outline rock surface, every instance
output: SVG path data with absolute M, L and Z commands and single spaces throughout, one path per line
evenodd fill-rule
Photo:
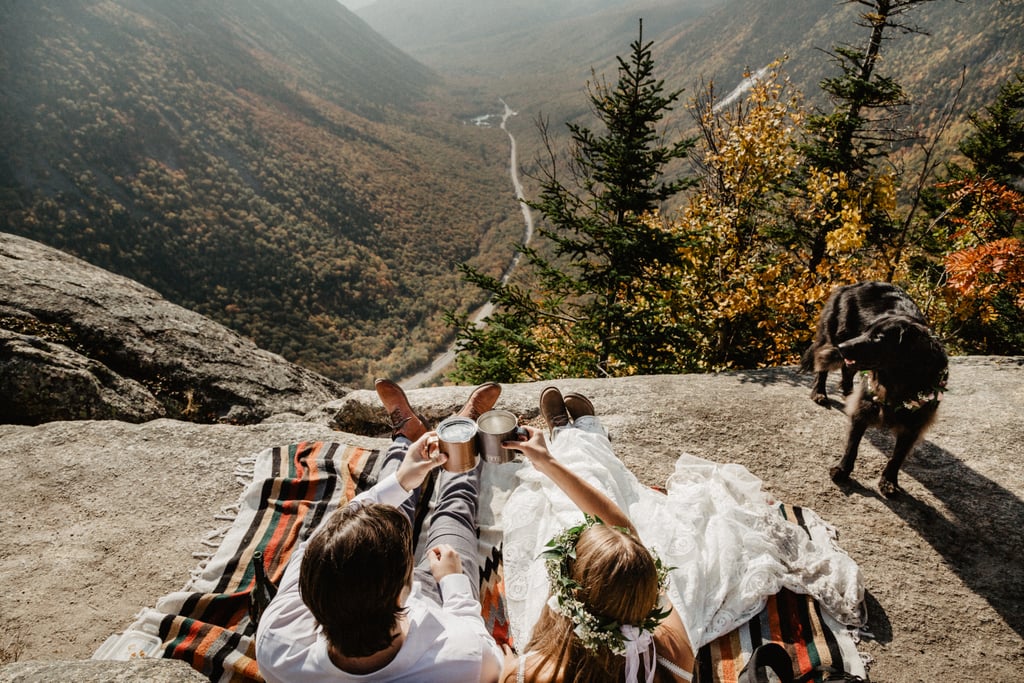
M 80 683 L 208 683 L 209 679 L 183 662 L 175 660 L 143 660 L 133 662 L 69 661 L 45 662 L 40 661 L 20 662 L 0 669 L 0 682 L 55 682 L 60 681 Z
M 136 423 L 162 416 L 198 422 L 254 423 L 276 413 L 304 413 L 347 392 L 341 385 L 291 363 L 205 317 L 164 300 L 157 292 L 39 243 L 0 232 L 0 384 L 0 423 L 34 424 L 66 419 L 118 419 Z
M 876 483 L 893 440 L 873 430 L 864 441 L 851 484 L 842 489 L 832 484 L 826 471 L 841 452 L 847 420 L 840 410 L 821 408 L 810 401 L 810 377 L 788 368 L 717 374 L 558 381 L 557 386 L 589 395 L 612 435 L 613 447 L 645 484 L 664 484 L 680 452 L 747 466 L 779 500 L 811 508 L 838 529 L 840 544 L 862 567 L 868 592 L 869 628 L 876 638 L 859 643 L 871 662 L 871 680 L 889 683 L 947 680 L 951 674 L 972 680 L 1015 681 L 1024 665 L 1024 421 L 1024 358 L 953 357 L 949 389 L 934 426 L 900 474 L 906 495 L 892 501 L 878 495 Z M 234 473 L 237 460 L 267 447 L 309 439 L 325 439 L 375 447 L 386 446 L 384 414 L 373 392 L 361 391 L 306 412 L 308 417 L 279 417 L 258 426 L 203 425 L 165 419 L 136 424 L 114 421 L 55 422 L 34 426 L 0 425 L 0 463 L 9 476 L 4 506 L 0 507 L 0 574 L 6 583 L 0 597 L 0 665 L 0 680 L 14 680 L 15 666 L 88 658 L 107 637 L 128 627 L 137 611 L 185 584 L 206 533 L 220 524 L 213 518 L 243 490 Z M 443 387 L 408 391 L 413 407 L 433 421 L 459 408 L 471 387 Z M 537 398 L 545 383 L 506 385 L 498 406 L 518 412 L 528 423 L 538 424 Z M 16 680 L 52 680 L 45 673 Z M 363 433 L 335 432 L 331 424 Z
M 9 475 L 4 507 L 0 508 L 0 574 L 5 584 L 0 600 L 0 681 L 100 680 L 165 681 L 205 680 L 180 662 L 104 662 L 87 660 L 108 636 L 124 629 L 140 609 L 184 585 L 197 560 L 192 553 L 209 549 L 244 484 L 236 463 L 264 448 L 307 440 L 332 440 L 383 449 L 388 442 L 388 420 L 374 392 L 348 390 L 270 353 L 206 318 L 169 303 L 152 290 L 29 240 L 0 233 L 0 423 L 0 463 Z M 869 431 L 851 483 L 839 489 L 828 480 L 827 468 L 841 453 L 847 421 L 841 410 L 817 407 L 809 398 L 810 379 L 790 367 L 720 374 L 558 381 L 557 386 L 590 395 L 626 465 L 647 485 L 664 485 L 679 452 L 745 465 L 781 500 L 813 509 L 838 528 L 841 544 L 865 570 L 872 639 L 861 643 L 874 680 L 901 683 L 944 679 L 950 671 L 970 672 L 971 679 L 1013 681 L 1024 666 L 1024 438 L 1024 358 L 953 358 L 949 390 L 936 423 L 902 471 L 906 495 L 892 501 L 878 495 L 875 483 L 893 442 L 888 434 Z M 459 409 L 472 387 L 442 387 L 408 391 L 416 411 L 432 424 Z M 499 405 L 540 426 L 536 402 L 544 383 L 505 385 Z

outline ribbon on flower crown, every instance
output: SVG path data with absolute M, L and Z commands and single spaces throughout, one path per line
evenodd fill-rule
M 634 625 L 626 625 L 621 626 L 625 649 L 625 681 L 630 682 L 635 681 L 642 665 L 646 683 L 653 683 L 655 670 L 655 647 L 653 637 L 650 631 L 644 630 Z

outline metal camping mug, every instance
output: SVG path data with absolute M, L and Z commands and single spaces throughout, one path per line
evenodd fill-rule
M 481 456 L 485 462 L 501 464 L 510 462 L 516 457 L 517 451 L 501 447 L 502 442 L 518 440 L 520 434 L 526 435 L 526 431 L 518 426 L 518 418 L 514 413 L 504 410 L 491 410 L 480 416 L 477 420 L 477 440 Z
M 449 472 L 464 472 L 472 469 L 476 466 L 477 452 L 476 436 L 477 432 L 477 425 L 472 419 L 458 416 L 453 416 L 442 421 L 436 428 L 440 450 L 448 455 L 448 459 L 442 467 Z

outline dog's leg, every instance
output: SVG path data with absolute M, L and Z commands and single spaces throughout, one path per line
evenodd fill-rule
M 816 372 L 816 379 L 811 394 L 811 398 L 816 404 L 828 407 L 829 403 L 826 391 L 826 387 L 828 370 Z
M 843 360 L 837 348 L 831 344 L 825 344 L 813 352 L 814 369 L 817 373 L 815 383 L 810 396 L 814 402 L 825 407 L 830 407 L 826 389 L 828 371 L 843 367 Z
M 898 484 L 898 473 L 907 456 L 912 452 L 919 438 L 919 430 L 900 430 L 897 435 L 896 443 L 892 455 L 883 471 L 878 484 L 880 492 L 887 497 L 893 497 L 904 491 Z
M 860 401 L 858 396 L 856 407 L 851 414 L 846 446 L 843 456 L 839 463 L 828 470 L 833 482 L 838 483 L 846 481 L 853 470 L 858 453 L 859 445 L 868 427 L 877 420 L 878 412 L 878 406 L 869 401 Z
M 829 471 L 830 477 L 834 483 L 840 483 L 847 480 L 853 469 L 858 452 L 860 442 L 868 426 L 868 421 L 851 421 L 845 450 L 843 456 L 838 465 L 833 466 Z
M 852 393 L 853 387 L 853 382 L 856 375 L 856 370 L 853 368 L 844 364 L 841 368 L 841 388 L 843 396 L 848 396 Z

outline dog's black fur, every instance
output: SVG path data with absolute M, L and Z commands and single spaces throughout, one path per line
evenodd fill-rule
M 948 360 L 942 345 L 932 332 L 919 308 L 901 288 L 882 282 L 863 282 L 835 289 L 821 312 L 814 341 L 804 354 L 802 368 L 817 373 L 811 396 L 816 403 L 827 406 L 826 381 L 829 370 L 842 369 L 841 388 L 847 399 L 846 406 L 850 424 L 845 452 L 840 462 L 830 469 L 830 477 L 837 483 L 847 480 L 853 469 L 860 441 L 869 426 L 880 426 L 893 430 L 897 443 L 879 481 L 879 489 L 886 497 L 901 492 L 897 479 L 900 466 L 934 419 L 946 380 Z M 864 376 L 854 392 L 853 379 L 857 371 L 863 371 Z

